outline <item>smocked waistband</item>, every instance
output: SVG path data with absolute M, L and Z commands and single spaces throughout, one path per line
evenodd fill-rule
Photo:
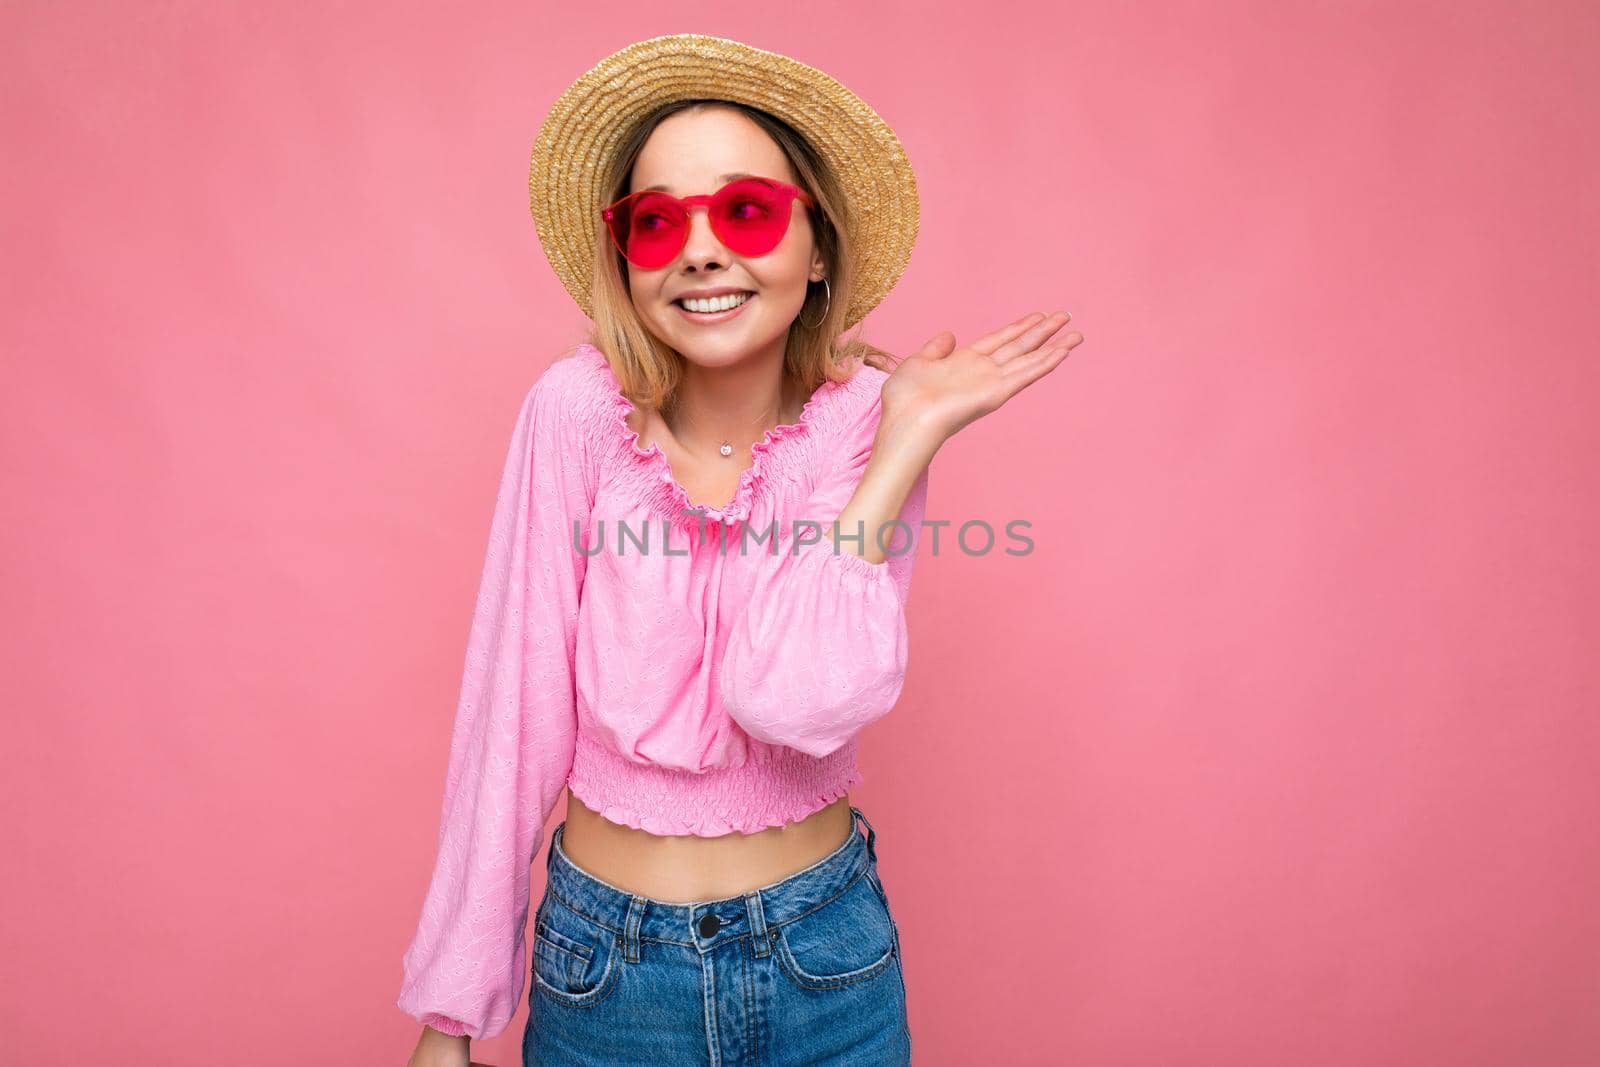
M 621 756 L 580 729 L 576 737 L 574 759 L 567 783 L 579 800 L 611 821 L 662 836 L 720 836 L 732 832 L 749 833 L 798 821 L 839 798 L 864 779 L 857 767 L 858 738 L 821 758 L 786 749 L 769 749 L 769 759 L 752 759 L 739 766 L 696 772 L 638 763 Z

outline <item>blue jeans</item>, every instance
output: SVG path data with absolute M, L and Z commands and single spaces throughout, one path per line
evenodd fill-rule
M 536 914 L 529 1017 L 523 1043 L 523 1067 L 538 1065 L 708 1065 L 760 1064 L 764 1067 L 836 1064 L 858 1067 L 910 1064 L 910 1044 L 899 936 L 877 868 L 874 829 L 860 810 L 853 807 L 850 839 L 821 860 L 778 882 L 708 903 L 671 903 L 636 895 L 601 881 L 573 864 L 561 847 L 565 822 L 555 829 L 547 856 L 548 884 Z M 865 837 L 856 830 L 855 818 L 866 825 Z

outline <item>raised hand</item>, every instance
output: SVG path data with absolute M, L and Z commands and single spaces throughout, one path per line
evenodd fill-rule
M 1064 310 L 1047 317 L 1036 311 L 958 348 L 954 335 L 947 330 L 931 339 L 919 352 L 902 360 L 884 383 L 882 389 L 883 419 L 899 424 L 913 424 L 942 441 L 980 417 L 999 409 L 1007 400 L 1054 369 L 1085 338 L 1075 330 L 1059 342 L 1046 347 L 1046 343 L 1071 317 Z

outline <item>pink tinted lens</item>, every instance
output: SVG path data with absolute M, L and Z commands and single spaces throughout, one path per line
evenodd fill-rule
M 730 183 L 718 192 L 711 207 L 713 227 L 725 245 L 741 255 L 758 256 L 772 251 L 781 241 L 787 229 L 790 216 L 789 199 L 771 185 L 752 179 L 743 179 Z
M 658 191 L 630 199 L 611 219 L 611 230 L 618 245 L 630 261 L 645 269 L 655 269 L 671 262 L 683 245 L 687 232 L 687 219 L 681 207 L 674 199 Z

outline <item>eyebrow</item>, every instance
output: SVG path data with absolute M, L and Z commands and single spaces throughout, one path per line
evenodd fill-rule
M 725 182 L 741 178 L 750 177 L 754 176 L 747 173 L 739 172 L 726 174 L 718 176 L 718 182 Z M 671 192 L 669 186 L 662 184 L 647 187 L 641 191 L 658 191 Z

